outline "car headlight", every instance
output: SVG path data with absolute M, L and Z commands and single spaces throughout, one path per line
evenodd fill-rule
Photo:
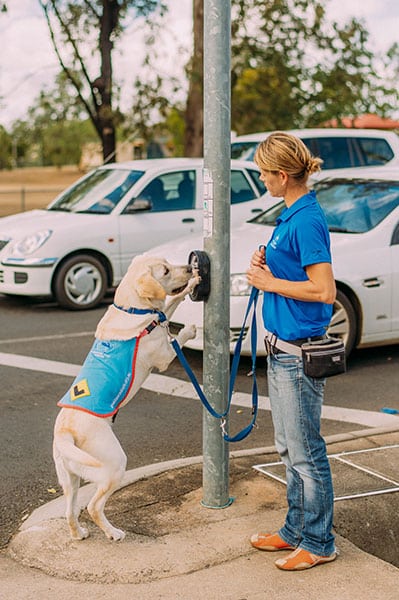
M 16 241 L 9 246 L 9 251 L 12 256 L 25 256 L 31 254 L 44 244 L 48 240 L 52 233 L 52 229 L 47 229 L 25 237 L 21 240 Z
M 247 278 L 245 273 L 241 273 L 237 274 L 232 274 L 230 278 L 230 296 L 249 296 L 251 292 L 252 286 L 248 283 Z

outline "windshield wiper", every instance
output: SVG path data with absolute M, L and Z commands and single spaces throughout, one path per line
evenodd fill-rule
M 67 212 L 71 212 L 69 208 L 57 207 L 51 207 L 46 210 L 52 211 Z
M 82 210 L 76 211 L 76 214 L 110 214 L 109 212 L 105 212 L 104 210 L 101 210 L 86 209 Z
M 328 228 L 330 232 L 335 232 L 350 233 L 354 233 L 354 232 L 346 228 L 335 226 L 329 226 Z

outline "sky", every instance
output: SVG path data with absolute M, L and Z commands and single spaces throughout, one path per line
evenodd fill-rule
M 2 50 L 0 54 L 0 124 L 7 128 L 17 119 L 24 118 L 28 109 L 44 86 L 51 87 L 60 69 L 51 44 L 44 16 L 38 0 L 7 0 L 8 13 L 0 13 L 0 35 Z M 395 0 L 327 0 L 328 17 L 341 23 L 346 21 L 351 17 L 362 19 L 371 36 L 370 45 L 373 52 L 385 52 L 393 42 L 399 42 L 399 2 Z M 184 66 L 188 59 L 192 29 L 192 0 L 168 0 L 169 14 L 157 47 L 160 53 L 158 64 L 164 75 L 183 75 Z M 140 70 L 144 52 L 142 28 L 132 21 L 129 25 L 123 37 L 123 43 L 117 46 L 113 56 L 114 76 L 121 84 L 121 109 L 127 108 L 134 78 Z M 186 51 L 168 52 L 169 48 L 185 47 Z

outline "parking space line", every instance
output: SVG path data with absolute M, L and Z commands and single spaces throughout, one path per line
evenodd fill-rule
M 75 376 L 79 373 L 80 366 L 62 362 L 21 355 L 5 353 L 0 353 L 0 364 L 11 367 L 55 374 L 56 375 Z
M 0 340 L 0 344 L 18 343 L 23 342 L 23 343 L 40 341 L 61 339 L 68 338 L 81 337 L 94 336 L 94 330 L 85 332 L 59 334 L 44 336 L 37 336 L 21 338 Z
M 322 409 L 322 419 L 353 423 L 369 427 L 381 427 L 399 424 L 399 416 L 379 412 L 324 405 Z M 17 368 L 43 372 L 71 377 L 76 376 L 80 369 L 80 365 L 73 364 L 27 356 L 0 352 L 0 365 Z M 142 388 L 156 393 L 198 400 L 198 396 L 190 382 L 159 374 L 152 373 L 143 384 Z M 236 391 L 233 396 L 232 405 L 251 408 L 252 404 L 251 394 Z M 259 396 L 259 409 L 270 411 L 270 403 L 267 396 Z

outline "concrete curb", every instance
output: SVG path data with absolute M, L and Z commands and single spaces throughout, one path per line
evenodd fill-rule
M 144 479 L 163 473 L 163 472 L 182 468 L 201 463 L 203 459 L 202 455 L 189 457 L 156 463 L 127 471 L 123 480 L 118 489 L 121 489 L 138 481 Z M 63 518 L 65 515 L 65 500 L 63 495 L 53 500 L 34 510 L 28 518 L 20 526 L 19 531 L 24 531 L 44 521 L 51 519 Z M 335 434 L 325 437 L 326 445 L 391 433 L 399 431 L 399 418 L 397 426 L 381 427 L 358 430 L 342 434 Z M 230 458 L 241 458 L 246 456 L 276 454 L 275 446 L 269 446 L 230 452 Z M 95 484 L 88 484 L 81 487 L 78 494 L 78 505 L 81 510 L 86 507 L 94 492 L 95 488 Z

